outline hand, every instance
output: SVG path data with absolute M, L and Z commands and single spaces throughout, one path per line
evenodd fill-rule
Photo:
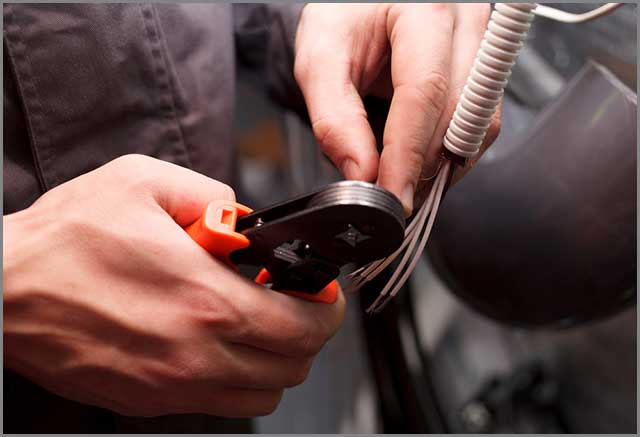
M 267 290 L 242 277 L 213 258 L 189 238 L 183 227 L 196 220 L 210 200 L 235 198 L 230 187 L 184 168 L 143 156 L 132 155 L 121 158 L 49 191 L 27 210 L 4 217 L 3 268 L 4 308 L 4 364 L 56 393 L 75 400 L 108 408 L 126 415 L 149 416 L 173 413 L 202 413 L 233 417 L 269 414 L 278 404 L 284 387 L 296 386 L 305 379 L 315 355 L 340 325 L 345 307 L 342 295 L 335 305 L 315 304 Z
M 295 77 L 304 95 L 315 135 L 321 147 L 346 178 L 375 181 L 398 196 L 408 214 L 412 210 L 415 190 L 420 179 L 431 177 L 438 167 L 443 138 L 466 80 L 487 25 L 490 12 L 489 4 L 309 4 L 303 9 L 296 36 Z M 382 154 L 378 156 L 375 140 L 361 99 L 367 95 L 392 99 L 384 133 Z M 482 151 L 495 139 L 499 130 L 499 112 L 487 135 Z

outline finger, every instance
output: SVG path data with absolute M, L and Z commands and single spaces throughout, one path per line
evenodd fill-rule
M 290 357 L 311 357 L 316 355 L 328 339 L 332 337 L 339 328 L 344 317 L 345 307 L 344 295 L 340 289 L 335 303 L 331 304 L 311 302 L 270 290 L 252 281 L 221 265 L 211 258 L 189 246 L 186 250 L 192 250 L 173 263 L 176 268 L 191 272 L 184 293 L 188 302 L 188 311 L 205 344 L 213 339 L 219 338 L 227 342 L 246 345 Z
M 485 138 L 481 146 L 479 156 L 486 151 L 488 147 L 492 145 L 497 138 L 500 132 L 501 128 L 502 115 L 503 105 L 503 100 L 500 100 L 493 116 Z
M 236 308 L 236 312 L 241 318 L 241 323 L 236 323 L 223 333 L 224 338 L 229 341 L 251 346 L 290 357 L 311 357 L 316 355 L 328 339 L 332 337 L 339 328 L 344 317 L 345 301 L 341 290 L 336 302 L 332 304 L 324 304 L 311 302 L 272 291 L 260 286 L 247 282 L 246 286 L 251 286 L 241 293 L 238 284 L 239 278 L 230 271 L 218 276 L 217 281 L 222 281 L 221 285 L 228 281 L 227 289 L 235 291 L 228 303 Z
M 216 199 L 226 199 L 235 202 L 235 195 L 232 189 L 225 184 L 196 172 L 164 161 L 141 155 L 128 155 L 119 159 L 126 166 L 130 167 L 133 174 L 141 174 L 141 178 L 146 181 L 147 185 L 156 201 L 180 226 L 184 227 L 195 221 L 202 213 L 209 202 Z
M 395 194 L 401 199 L 406 213 L 410 213 L 413 208 L 413 196 L 424 162 L 426 150 L 445 106 L 448 92 L 453 24 L 453 14 L 451 5 L 423 4 L 419 6 L 396 5 L 390 10 L 388 25 L 392 51 L 391 64 L 394 92 L 384 135 L 384 147 L 382 152 L 378 177 L 378 183 Z
M 232 418 L 245 418 L 263 416 L 273 413 L 282 399 L 283 390 L 220 389 L 218 389 L 198 398 L 196 403 L 189 410 L 189 412 L 194 412 Z
M 464 88 L 489 20 L 490 10 L 489 4 L 456 4 L 457 11 L 455 15 L 454 34 L 452 48 L 451 79 L 447 101 L 447 105 L 439 120 L 432 139 L 427 150 L 427 163 L 433 163 L 438 161 L 439 156 L 443 149 L 443 139 Z M 425 172 L 432 173 L 435 168 L 426 168 Z
M 349 60 L 335 53 L 325 53 L 318 50 L 310 56 L 299 55 L 296 60 L 295 75 L 304 97 L 316 139 L 323 150 L 341 172 L 345 178 L 369 181 L 374 181 L 377 175 L 378 157 L 375 138 L 367 118 L 367 114 L 360 95 L 350 76 Z
M 311 357 L 290 357 L 246 345 L 229 343 L 227 347 L 229 366 L 227 366 L 228 377 L 225 386 L 229 388 L 274 389 L 297 386 L 304 382 L 311 368 L 312 362 Z M 221 359 L 218 355 L 217 360 Z

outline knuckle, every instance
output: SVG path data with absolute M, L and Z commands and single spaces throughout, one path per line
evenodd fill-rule
M 153 394 L 163 394 L 173 392 L 196 382 L 215 379 L 219 373 L 218 369 L 203 352 L 194 348 L 175 348 L 179 350 L 170 354 L 163 361 L 157 360 L 148 363 L 140 368 L 140 373 L 146 375 L 153 381 L 155 389 Z M 160 396 L 155 399 L 159 401 L 163 398 Z
M 445 74 L 439 71 L 433 71 L 424 75 L 422 79 L 414 83 L 402 83 L 396 86 L 396 92 L 402 92 L 415 101 L 417 106 L 421 108 L 422 112 L 436 118 L 444 111 L 448 103 L 448 99 L 450 90 L 450 80 Z
M 434 71 L 425 76 L 424 80 L 418 87 L 421 91 L 422 96 L 425 102 L 438 110 L 438 112 L 442 112 L 446 104 L 450 86 L 449 79 L 442 72 Z
M 147 170 L 150 166 L 153 161 L 153 158 L 140 154 L 127 154 L 119 157 L 110 162 L 112 165 L 119 170 L 124 170 L 129 171 L 134 170 L 138 171 L 143 170 Z
M 484 28 L 487 24 L 490 18 L 491 8 L 489 3 L 475 3 L 468 6 L 472 8 L 472 11 L 477 20 L 478 23 Z
M 501 128 L 501 117 L 495 116 L 492 121 L 487 132 L 486 139 L 485 138 L 486 147 L 490 146 L 497 138 L 500 132 Z
M 335 44 L 335 40 L 319 39 L 315 38 L 314 40 L 308 39 L 297 49 L 294 57 L 293 74 L 295 80 L 302 90 L 304 92 L 310 89 L 312 85 L 316 85 L 318 80 L 322 78 L 318 73 L 329 67 L 334 68 L 348 64 L 350 57 L 344 52 L 340 50 L 336 50 Z
M 260 375 L 255 372 L 256 368 L 252 365 L 248 363 L 235 362 L 234 364 L 225 369 L 225 373 L 219 377 L 225 380 L 225 382 L 231 383 L 236 386 L 248 388 L 259 386 L 263 382 L 264 375 Z
M 295 371 L 292 372 L 290 379 L 286 386 L 288 388 L 297 386 L 303 383 L 307 378 L 311 369 L 312 361 L 310 358 L 301 365 L 297 367 Z
M 208 329 L 214 329 L 224 335 L 231 335 L 232 333 L 243 334 L 248 328 L 249 324 L 245 313 L 239 308 L 231 302 L 225 302 L 226 298 L 222 297 L 217 301 L 203 295 L 202 299 L 194 299 L 190 302 L 191 310 L 191 317 L 195 319 L 201 325 Z
M 258 408 L 255 415 L 258 416 L 264 416 L 272 414 L 278 406 L 282 398 L 283 390 L 270 391 L 268 395 L 266 395 L 264 400 Z
M 295 58 L 294 65 L 294 78 L 297 84 L 302 88 L 304 82 L 308 75 L 309 68 L 308 63 L 305 56 L 301 54 L 297 54 Z
M 217 370 L 212 364 L 208 358 L 202 354 L 194 353 L 183 357 L 179 362 L 179 366 L 174 366 L 171 376 L 166 380 L 170 382 L 175 386 L 178 387 L 186 383 L 192 383 L 195 381 L 204 381 L 208 379 L 219 377 Z
M 426 13 L 428 13 L 431 18 L 434 14 L 440 17 L 453 18 L 453 9 L 452 4 L 448 3 L 426 3 L 422 5 Z
M 314 69 L 318 59 L 332 59 L 327 57 L 327 49 L 317 42 L 312 42 L 314 43 L 304 45 L 301 49 L 296 52 L 294 61 L 293 72 L 294 78 L 299 86 L 304 91 L 310 83 L 309 80 L 313 79 Z
M 335 115 L 325 115 L 314 120 L 312 124 L 313 133 L 322 150 L 337 164 L 340 159 L 345 157 L 352 142 L 350 139 L 357 134 L 358 135 L 370 128 L 367 119 L 367 115 L 363 108 L 353 108 L 347 116 L 340 112 Z
M 402 153 L 402 159 L 407 173 L 410 177 L 410 180 L 415 181 L 418 177 L 424 165 L 427 147 L 427 144 L 424 139 L 418 135 L 410 134 L 402 145 L 394 145 L 390 143 L 385 143 L 383 147 L 391 149 L 392 148 L 402 149 L 400 153 Z
M 115 176 L 117 183 L 125 187 L 142 188 L 148 187 L 153 183 L 155 172 L 154 167 L 156 163 L 156 159 L 140 154 L 129 154 L 118 157 L 108 164 L 110 172 Z
M 235 193 L 233 189 L 228 185 L 221 182 L 217 182 L 219 183 L 220 198 L 226 200 L 235 201 L 236 199 Z
M 297 355 L 304 357 L 312 357 L 318 354 L 324 343 L 323 339 L 313 330 L 309 328 L 299 330 L 299 333 L 293 343 L 296 345 L 295 348 Z
M 332 145 L 336 142 L 335 138 L 339 127 L 336 119 L 328 116 L 325 116 L 314 121 L 312 125 L 313 132 L 316 139 L 322 148 L 327 153 L 331 153 L 334 151 Z
M 451 4 L 447 3 L 421 3 L 417 4 L 407 3 L 394 3 L 390 11 L 392 15 L 397 17 L 402 14 L 413 15 L 417 13 L 422 17 L 428 20 L 433 20 L 435 16 L 442 18 L 453 18 L 453 8 Z
M 336 334 L 342 325 L 346 314 L 346 300 L 341 289 L 338 295 L 338 300 L 333 304 L 331 321 L 329 328 L 329 333 L 331 337 Z
M 497 117 L 494 117 L 489 128 L 490 132 L 494 135 L 492 136 L 497 137 L 501 130 L 502 122 L 502 118 L 499 116 L 495 116 Z
M 409 166 L 415 166 L 414 170 L 417 169 L 421 169 L 425 157 L 427 145 L 423 137 L 419 134 L 415 135 L 410 135 L 406 144 L 405 149 L 405 153 L 406 161 Z

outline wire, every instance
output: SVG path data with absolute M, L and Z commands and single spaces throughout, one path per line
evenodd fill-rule
M 387 257 L 372 263 L 367 266 L 359 273 L 360 269 L 352 273 L 352 275 L 359 274 L 361 275 L 347 288 L 348 292 L 354 292 L 361 288 L 366 283 L 373 279 L 381 272 L 409 245 L 408 253 L 410 253 L 414 246 L 418 235 L 417 229 L 421 229 L 430 211 L 433 200 L 433 194 L 430 194 L 428 200 L 423 204 L 407 229 L 402 245 L 392 254 Z M 432 193 L 434 192 L 432 188 Z
M 389 285 L 394 282 L 406 263 L 419 239 L 420 232 L 415 230 L 412 236 L 404 241 L 402 246 L 406 246 L 410 240 L 410 243 L 401 260 L 396 268 L 392 276 L 387 283 L 378 297 L 367 311 L 370 312 L 372 308 L 375 308 L 381 300 L 386 295 Z M 419 223 L 416 229 L 422 229 L 429 214 L 432 206 L 435 195 L 436 188 L 439 179 L 437 179 L 430 193 L 429 198 L 422 207 L 418 218 Z M 368 277 L 366 281 L 371 280 L 384 270 L 384 268 L 394 260 L 403 249 L 401 246 L 400 250 L 395 253 L 393 258 L 390 257 L 383 263 Z
M 413 271 L 424 250 L 434 224 L 438 209 L 449 174 L 451 162 L 447 161 L 439 173 L 431 192 L 434 196 L 428 222 L 423 229 L 422 235 L 419 239 L 420 243 L 417 248 L 412 257 L 409 265 L 400 279 L 396 282 L 391 291 L 385 299 L 384 297 L 393 284 L 398 275 L 406 262 L 405 258 L 397 268 L 393 276 L 388 282 L 376 300 L 367 310 L 367 312 L 380 312 L 402 287 Z M 404 256 L 411 252 L 410 248 Z
M 353 281 L 345 287 L 345 293 L 352 293 L 358 290 L 367 282 L 371 280 L 376 276 L 394 260 L 414 238 L 416 234 L 415 230 L 420 222 L 422 217 L 429 212 L 432 202 L 432 195 L 428 200 L 422 205 L 410 223 L 405 230 L 405 234 L 402 245 L 393 253 L 387 257 L 375 261 L 361 267 L 346 276 Z M 440 165 L 433 177 L 437 177 L 439 171 L 441 166 Z
M 448 151 L 461 158 L 471 158 L 478 153 L 496 109 L 502 97 L 513 66 L 526 37 L 535 14 L 558 21 L 569 23 L 585 22 L 605 15 L 620 7 L 622 3 L 610 3 L 584 14 L 573 14 L 535 3 L 500 3 L 495 6 L 466 84 L 442 143 Z M 401 246 L 391 255 L 359 268 L 348 276 L 351 282 L 345 289 L 352 292 L 357 290 L 380 273 L 404 251 L 403 256 L 377 298 L 368 308 L 366 313 L 379 312 L 395 296 L 413 271 L 428 241 L 453 163 L 447 159 L 444 164 L 436 170 L 435 179 L 427 200 L 420 208 L 405 231 L 405 237 Z
M 567 12 L 540 4 L 539 3 L 533 13 L 536 15 L 564 23 L 580 23 L 593 20 L 599 18 L 612 12 L 618 8 L 624 5 L 624 3 L 608 3 L 604 5 L 588 12 L 577 14 Z

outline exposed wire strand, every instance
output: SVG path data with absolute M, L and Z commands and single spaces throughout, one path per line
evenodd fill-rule
M 391 263 L 404 250 L 407 245 L 411 248 L 415 245 L 414 241 L 416 240 L 418 234 L 416 230 L 422 227 L 431 207 L 433 196 L 430 195 L 428 200 L 422 206 L 410 225 L 411 229 L 406 232 L 402 245 L 393 253 L 387 257 L 372 263 L 362 271 L 359 278 L 348 287 L 348 292 L 354 292 L 361 288 L 366 283 L 373 279 Z
M 424 222 L 425 216 L 420 226 L 421 233 L 412 242 L 413 247 L 418 240 L 420 241 L 415 252 L 411 246 L 407 250 L 402 260 L 374 303 L 367 310 L 367 312 L 379 312 L 386 304 L 390 299 L 394 297 L 413 271 L 425 247 L 435 219 L 439 205 L 449 174 L 451 164 L 448 160 L 443 166 L 437 177 L 436 182 L 432 188 L 429 198 L 431 205 L 429 209 L 429 219 L 424 227 Z M 411 260 L 408 267 L 397 282 L 395 281 L 404 268 L 408 260 Z M 385 299 L 385 297 L 393 285 L 391 293 Z
M 534 14 L 565 23 L 578 23 L 592 20 L 607 15 L 624 4 L 611 2 L 586 13 L 574 14 L 546 6 L 532 3 L 500 3 L 495 6 L 474 64 L 443 141 L 444 146 L 452 153 L 463 158 L 470 158 L 478 153 L 498 104 L 501 99 L 516 58 L 523 45 Z M 452 166 L 451 161 L 447 160 L 435 173 L 435 180 L 426 202 L 422 205 L 405 231 L 405 238 L 401 246 L 390 256 L 373 262 L 356 270 L 348 276 L 352 281 L 346 289 L 354 292 L 379 274 L 404 251 L 404 255 L 378 297 L 367 309 L 368 313 L 380 311 L 398 292 L 412 273 L 428 241 Z

